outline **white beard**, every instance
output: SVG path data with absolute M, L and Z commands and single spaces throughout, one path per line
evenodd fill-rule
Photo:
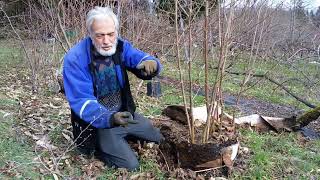
M 107 51 L 103 50 L 102 48 L 93 41 L 93 44 L 98 53 L 103 56 L 111 56 L 115 54 L 117 45 L 117 39 L 114 44 L 113 44 L 111 49 Z

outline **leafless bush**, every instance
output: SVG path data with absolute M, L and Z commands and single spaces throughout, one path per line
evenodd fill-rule
M 35 91 L 39 88 L 38 84 L 45 81 L 49 86 L 56 81 L 55 77 L 56 71 L 61 67 L 63 54 L 74 44 L 87 35 L 87 31 L 85 25 L 85 20 L 87 11 L 95 6 L 112 6 L 121 20 L 121 36 L 132 41 L 138 47 L 152 54 L 167 54 L 172 52 L 173 44 L 172 35 L 173 29 L 166 15 L 151 14 L 144 6 L 139 6 L 133 1 L 113 1 L 109 0 L 93 1 L 67 1 L 28 0 L 24 2 L 26 5 L 26 9 L 23 15 L 19 28 L 15 27 L 18 34 L 25 34 L 23 41 L 30 46 L 25 46 L 27 57 L 27 63 L 30 67 L 33 78 L 33 87 Z
M 210 87 L 208 79 L 214 79 L 213 89 L 210 93 L 206 88 L 206 102 L 208 110 L 208 114 L 217 114 L 218 105 L 223 108 L 223 101 L 222 97 L 223 87 L 223 82 L 226 76 L 225 68 L 232 69 L 233 64 L 241 63 L 245 64 L 243 71 L 239 74 L 243 75 L 243 80 L 239 83 L 240 89 L 237 96 L 239 97 L 246 91 L 259 83 L 250 83 L 253 77 L 268 77 L 271 81 L 282 88 L 298 100 L 306 104 L 311 104 L 297 96 L 280 83 L 271 78 L 274 77 L 281 82 L 287 81 L 282 72 L 274 71 L 277 65 L 282 64 L 286 64 L 300 76 L 306 77 L 304 81 L 313 82 L 313 87 L 319 84 L 319 80 L 311 79 L 306 69 L 299 69 L 294 63 L 305 61 L 310 62 L 306 59 L 313 59 L 318 51 L 319 46 L 314 45 L 320 43 L 317 38 L 314 26 L 307 21 L 296 21 L 293 30 L 289 28 L 292 26 L 292 12 L 287 10 L 282 9 L 281 5 L 272 5 L 270 1 L 266 0 L 256 1 L 235 1 L 219 2 L 217 6 L 210 6 L 208 1 L 204 1 L 202 5 L 208 8 L 208 16 L 197 16 L 190 6 L 195 1 L 185 1 L 175 0 L 176 8 L 175 16 L 176 18 L 176 52 L 178 64 L 178 68 L 180 73 L 181 89 L 184 99 L 185 107 L 189 106 L 192 113 L 192 101 L 187 102 L 188 97 L 193 99 L 192 90 L 186 91 L 185 86 L 186 79 L 191 84 L 194 77 L 190 76 L 193 70 L 191 64 L 201 64 L 204 59 L 204 73 L 198 72 L 206 77 L 204 88 Z M 202 142 L 206 142 L 214 128 L 219 128 L 220 118 L 211 119 L 210 115 L 207 120 L 206 135 Z M 262 72 L 264 75 L 256 74 L 256 67 L 260 64 L 272 64 L 275 66 L 267 72 Z M 193 124 L 192 117 L 188 117 L 188 122 L 190 129 L 190 141 L 194 143 Z M 208 64 L 214 65 L 217 71 L 212 71 Z M 180 63 L 183 58 L 188 66 Z M 187 17 L 181 17 L 182 11 Z M 200 57 L 203 52 L 204 58 Z M 199 46 L 201 48 L 192 48 Z
M 164 54 L 171 53 L 174 44 L 173 40 L 173 36 L 174 30 L 173 25 L 170 24 L 168 16 L 160 14 L 152 14 L 148 13 L 144 8 L 138 7 L 134 9 L 133 5 L 128 4 L 127 6 L 122 6 L 121 23 L 122 23 L 121 30 L 121 34 L 124 38 L 128 39 L 139 48 L 144 50 L 150 53 L 157 53 Z

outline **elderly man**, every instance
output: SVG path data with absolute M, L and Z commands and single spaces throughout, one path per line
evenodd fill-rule
M 63 76 L 65 92 L 68 101 L 71 108 L 71 117 L 74 139 L 79 151 L 85 154 L 94 154 L 107 165 L 133 170 L 139 167 L 139 163 L 135 154 L 127 143 L 128 138 L 140 139 L 159 143 L 163 138 L 159 130 L 153 127 L 150 121 L 141 115 L 135 112 L 135 105 L 131 93 L 128 79 L 127 70 L 131 72 L 141 79 L 149 80 L 160 72 L 161 65 L 158 59 L 133 47 L 128 41 L 122 39 L 118 37 L 119 23 L 117 18 L 110 8 L 106 7 L 96 7 L 87 13 L 86 25 L 90 36 L 77 43 L 65 56 L 64 61 Z

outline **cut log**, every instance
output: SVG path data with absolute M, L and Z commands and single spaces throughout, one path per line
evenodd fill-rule
M 308 111 L 297 118 L 296 116 L 289 117 L 285 118 L 273 117 L 263 116 L 258 114 L 254 114 L 247 116 L 235 118 L 234 119 L 235 124 L 241 125 L 248 124 L 252 127 L 255 127 L 259 132 L 263 132 L 273 130 L 277 132 L 286 131 L 295 131 L 299 130 L 303 127 L 308 125 L 311 122 L 317 120 L 320 116 L 320 106 L 319 106 L 309 111 Z M 171 105 L 164 109 L 163 113 L 172 119 L 177 121 L 185 125 L 187 124 L 184 106 L 175 105 Z M 206 106 L 194 108 L 195 110 L 193 114 L 195 121 L 196 128 L 206 123 L 207 115 Z M 234 118 L 224 112 L 223 117 L 230 119 L 230 121 Z M 219 116 L 221 116 L 221 111 L 219 111 Z
M 308 111 L 296 119 L 296 128 L 298 129 L 308 125 L 311 122 L 317 120 L 320 116 L 320 106 L 319 106 L 315 108 L 309 111 Z

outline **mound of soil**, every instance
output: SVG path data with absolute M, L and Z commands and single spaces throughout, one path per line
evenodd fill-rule
M 207 144 L 201 144 L 202 131 L 203 127 L 195 128 L 195 135 L 196 143 L 192 145 L 189 141 L 188 126 L 178 121 L 170 119 L 166 117 L 161 117 L 161 118 L 153 120 L 155 126 L 157 126 L 165 137 L 165 141 L 160 144 L 159 149 L 161 156 L 157 159 L 165 171 L 173 172 L 178 169 L 186 171 L 191 170 L 196 172 L 208 169 L 216 168 L 214 176 L 226 176 L 232 167 L 232 162 L 224 159 L 225 150 L 232 145 L 237 143 L 237 135 L 233 134 L 228 131 L 223 131 L 219 133 L 215 132 L 217 136 L 212 136 Z M 225 126 L 221 129 L 227 129 Z

